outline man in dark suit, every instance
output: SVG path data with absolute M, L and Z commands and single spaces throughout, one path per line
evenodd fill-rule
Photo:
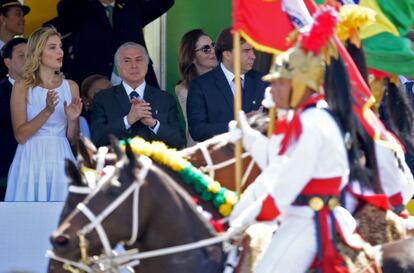
M 148 24 L 159 17 L 174 5 L 174 0 L 60 0 L 57 7 L 58 9 L 58 29 L 71 34 L 72 38 L 64 38 L 63 42 L 73 43 L 73 45 L 63 45 L 69 51 L 64 53 L 67 57 L 64 62 L 65 66 L 63 70 L 67 75 L 67 77 L 74 80 L 80 85 L 84 78 L 92 74 L 99 74 L 107 76 L 110 80 L 113 69 L 113 62 L 114 54 L 118 47 L 125 42 L 132 41 L 142 45 L 146 48 L 142 29 Z M 159 86 L 151 64 L 146 79 L 149 84 L 155 86 Z
M 149 57 L 144 47 L 131 41 L 122 45 L 117 51 L 115 55 L 115 60 L 120 76 L 123 80 L 121 84 L 99 92 L 94 98 L 92 112 L 92 140 L 98 146 L 109 144 L 108 134 L 113 134 L 120 138 L 139 136 L 149 141 L 156 140 L 164 141 L 168 145 L 173 147 L 180 148 L 185 144 L 185 140 L 184 133 L 180 127 L 177 113 L 177 104 L 173 96 L 166 92 L 156 88 L 152 87 L 145 82 L 145 76 L 147 72 Z
M 215 50 L 217 58 L 220 63 L 218 67 L 190 82 L 187 103 L 187 112 L 189 131 L 193 139 L 197 141 L 203 141 L 217 135 L 228 131 L 228 123 L 233 119 L 234 95 L 235 86 L 233 68 L 233 39 L 230 28 L 222 31 L 217 40 L 215 46 Z M 255 58 L 253 48 L 242 39 L 240 46 L 241 50 L 240 56 L 241 68 L 242 94 L 242 110 L 247 113 L 261 109 L 261 104 L 267 84 L 261 80 L 262 75 L 252 69 Z
M 30 8 L 26 5 L 22 5 L 18 0 L 0 0 L 0 51 L 4 46 L 4 45 L 14 37 L 18 35 L 22 35 L 24 31 L 25 21 L 24 17 L 30 12 Z M 4 63 L 2 55 L 0 58 L 0 79 L 4 79 L 9 71 L 8 70 Z
M 0 201 L 3 201 L 6 189 L 8 171 L 13 159 L 17 145 L 14 135 L 11 119 L 10 101 L 12 89 L 12 87 L 16 79 L 20 79 L 22 75 L 22 71 L 27 40 L 23 38 L 15 38 L 11 40 L 3 47 L 2 52 L 5 64 L 8 69 L 8 77 L 7 77 L 0 81 L 0 158 Z

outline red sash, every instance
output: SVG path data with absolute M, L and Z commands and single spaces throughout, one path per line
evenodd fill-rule
M 317 230 L 318 253 L 315 259 L 314 266 L 320 269 L 322 273 L 349 273 L 344 260 L 335 247 L 333 238 L 334 234 L 333 229 L 334 227 L 338 229 L 339 225 L 334 222 L 331 226 L 329 223 L 329 218 L 336 222 L 332 212 L 327 203 L 324 203 L 323 207 L 319 210 L 315 210 L 315 219 Z M 325 198 L 334 197 L 339 199 L 340 191 L 341 177 L 334 177 L 336 178 L 313 179 L 308 183 L 301 193 L 301 196 L 312 197 L 311 196 Z

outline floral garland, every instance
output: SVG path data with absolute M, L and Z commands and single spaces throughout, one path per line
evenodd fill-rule
M 229 216 L 234 205 L 238 200 L 237 195 L 232 191 L 222 187 L 219 182 L 215 181 L 209 176 L 205 174 L 192 165 L 189 161 L 180 156 L 178 152 L 175 149 L 169 148 L 162 142 L 158 141 L 148 142 L 138 136 L 132 139 L 128 139 L 128 141 L 134 154 L 147 156 L 158 163 L 168 167 L 178 174 L 184 183 L 191 185 L 200 196 L 203 201 L 209 201 L 213 203 L 214 207 L 218 209 L 219 213 L 223 216 Z M 125 149 L 125 141 L 121 140 L 120 143 L 122 149 Z

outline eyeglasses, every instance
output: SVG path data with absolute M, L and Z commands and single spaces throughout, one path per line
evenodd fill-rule
M 214 49 L 214 43 L 209 44 L 211 45 L 204 45 L 201 47 L 197 49 L 194 50 L 196 51 L 194 52 L 201 51 L 206 54 L 207 54 L 211 53 Z

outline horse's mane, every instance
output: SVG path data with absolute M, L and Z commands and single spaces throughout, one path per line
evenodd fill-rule
M 193 224 L 198 222 L 198 226 L 202 227 L 207 230 L 210 234 L 212 236 L 216 233 L 211 226 L 201 214 L 197 209 L 195 204 L 192 199 L 189 193 L 183 189 L 183 187 L 168 174 L 168 171 L 164 170 L 164 166 L 154 162 L 151 166 L 149 176 L 151 172 L 155 174 L 154 177 L 158 183 L 162 185 L 167 189 L 177 194 L 177 195 L 182 203 L 188 210 L 192 212 L 191 217 L 196 220 Z M 153 183 L 156 181 L 147 181 L 147 183 Z

